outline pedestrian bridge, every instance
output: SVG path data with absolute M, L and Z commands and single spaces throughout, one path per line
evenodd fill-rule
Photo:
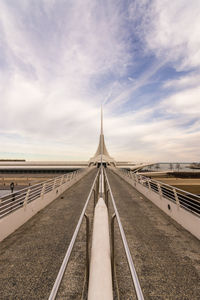
M 0 279 L 0 299 L 86 299 L 90 300 L 135 299 L 199 299 L 200 265 L 199 251 L 200 247 L 200 197 L 195 195 L 140 175 L 135 172 L 145 165 L 130 165 L 124 163 L 118 164 L 109 154 L 105 144 L 103 132 L 103 118 L 101 113 L 101 131 L 98 148 L 95 154 L 84 167 L 77 170 L 31 186 L 0 198 L 0 262 L 1 266 Z
M 123 171 L 113 166 L 108 168 L 101 168 L 91 167 L 78 172 L 69 173 L 1 198 L 0 209 L 0 260 L 1 264 L 0 283 L 0 299 L 158 299 L 199 299 L 199 239 L 200 201 L 199 197 L 128 171 Z

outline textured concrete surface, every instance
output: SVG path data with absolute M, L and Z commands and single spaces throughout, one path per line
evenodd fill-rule
M 40 212 L 6 239 L 0 245 L 0 264 L 1 268 L 0 277 L 0 299 L 48 299 L 52 287 L 67 249 L 82 209 L 86 200 L 97 170 L 93 170 L 80 181 L 74 185 L 61 196 L 53 202 L 47 207 Z M 69 299 L 78 299 L 76 293 Z M 83 281 L 79 282 L 79 286 L 83 287 Z M 79 250 L 74 254 L 79 256 Z M 72 284 L 77 285 L 77 281 Z
M 109 178 L 113 192 L 127 239 L 144 294 L 145 299 L 163 299 L 188 300 L 200 298 L 199 282 L 200 276 L 200 242 L 162 212 L 127 183 L 108 171 Z M 63 199 L 60 197 L 39 213 L 23 226 L 0 244 L 0 299 L 47 299 L 51 290 L 66 251 L 95 175 L 96 169 L 63 194 Z M 86 299 L 85 268 L 85 222 L 83 222 L 71 257 L 58 294 L 58 299 Z M 126 300 L 136 299 L 118 228 L 115 226 L 116 275 L 114 295 L 114 299 Z M 91 201 L 87 211 L 92 226 L 93 201 Z M 111 203 L 108 208 L 111 216 L 113 211 Z
M 60 300 L 64 299 L 66 300 L 70 300 L 74 299 L 85 300 L 87 299 L 87 294 L 86 259 L 86 222 L 84 219 L 77 237 L 69 262 L 58 292 L 56 300 Z M 91 246 L 91 244 L 93 220 L 94 202 L 92 197 L 89 203 L 87 208 L 86 213 L 89 218 L 90 228 L 89 233 L 90 231 L 89 246 Z
M 114 174 L 108 171 L 108 175 L 113 193 L 131 252 L 132 256 L 141 284 L 145 299 L 170 299 L 183 300 L 200 299 L 200 241 L 194 237 L 161 211 L 142 195 L 127 183 Z M 117 226 L 115 226 L 116 266 L 116 273 L 119 292 L 119 299 L 123 300 L 134 299 L 133 289 L 119 233 Z

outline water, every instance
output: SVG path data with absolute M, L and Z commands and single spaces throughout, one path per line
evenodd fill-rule
M 189 167 L 192 164 L 190 163 L 179 163 L 173 162 L 175 163 L 160 163 L 147 167 L 143 168 L 143 169 L 151 171 L 172 171 L 195 172 L 200 172 L 200 169 L 193 169 Z

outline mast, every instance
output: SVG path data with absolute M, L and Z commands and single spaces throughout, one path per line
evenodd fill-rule
M 101 168 L 102 166 L 102 162 L 103 148 L 103 142 L 102 144 L 103 140 L 103 137 L 102 139 L 103 135 L 103 115 L 102 104 L 101 106 L 101 136 L 100 140 L 101 144 Z
M 101 104 L 101 135 L 103 135 L 103 109 Z
M 115 162 L 114 160 L 109 154 L 106 147 L 104 138 L 103 121 L 103 105 L 101 105 L 101 117 L 100 115 L 101 121 L 101 126 L 100 130 L 99 143 L 96 152 L 93 157 L 90 158 L 90 164 L 93 163 L 100 163 L 102 167 L 103 161 L 110 164 L 112 162 L 115 166 Z

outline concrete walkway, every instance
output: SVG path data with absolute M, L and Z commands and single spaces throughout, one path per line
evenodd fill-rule
M 86 200 L 97 170 L 93 170 L 63 194 L 63 199 L 60 197 L 53 202 L 47 207 L 40 212 L 6 239 L 0 243 L 0 299 L 29 299 L 48 299 L 52 287 L 67 249 L 82 209 Z
M 200 298 L 200 241 L 194 237 L 175 222 L 173 221 L 142 195 L 115 174 L 108 170 L 108 175 L 113 193 L 122 223 L 141 284 L 145 300 L 150 299 L 196 300 Z M 121 241 L 118 230 L 116 225 L 116 239 L 115 243 L 116 249 L 116 270 L 119 288 L 120 300 L 134 299 L 133 290 Z

